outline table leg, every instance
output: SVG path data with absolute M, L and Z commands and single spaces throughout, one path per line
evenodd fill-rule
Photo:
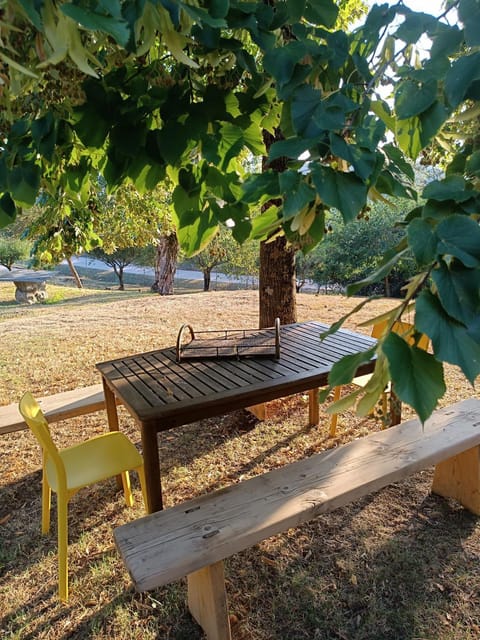
M 319 403 L 318 399 L 319 389 L 318 387 L 308 391 L 309 401 L 309 421 L 308 426 L 317 426 L 319 422 Z
M 110 432 L 111 431 L 119 431 L 119 424 L 118 415 L 115 396 L 111 390 L 106 383 L 105 379 L 102 376 L 102 382 L 104 394 L 107 417 Z M 123 489 L 122 475 L 117 475 L 116 478 L 117 488 Z
M 146 509 L 149 514 L 163 509 L 160 464 L 157 438 L 157 434 L 155 430 L 149 429 L 141 425 L 141 434 L 146 483 L 147 502 Z
M 402 420 L 402 405 L 401 401 L 395 393 L 394 388 L 392 383 L 390 394 L 390 426 L 392 426 L 400 424 Z

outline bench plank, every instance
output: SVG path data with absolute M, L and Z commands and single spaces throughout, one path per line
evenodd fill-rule
M 49 423 L 50 423 L 102 410 L 105 408 L 105 403 L 102 383 L 90 386 L 76 389 L 39 398 L 38 401 Z M 28 428 L 19 412 L 17 403 L 0 407 L 0 434 L 4 434 L 21 430 Z
M 480 400 L 473 398 L 435 412 L 424 427 L 415 419 L 259 476 L 126 524 L 114 530 L 115 542 L 138 591 L 152 589 L 198 571 L 204 567 L 214 564 L 267 538 L 362 497 L 425 468 L 453 457 L 480 444 Z

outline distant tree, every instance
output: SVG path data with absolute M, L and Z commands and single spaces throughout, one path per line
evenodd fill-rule
M 205 249 L 195 255 L 192 260 L 192 264 L 200 270 L 203 274 L 203 291 L 209 291 L 210 287 L 212 269 L 229 261 L 238 247 L 227 228 L 221 227 L 219 232 Z
M 49 265 L 61 263 L 65 259 L 78 287 L 83 287 L 80 277 L 71 258 L 84 252 L 90 251 L 101 244 L 101 240 L 95 228 L 96 205 L 94 200 L 89 200 L 87 205 L 83 206 L 80 202 L 65 194 L 55 199 L 49 196 L 45 196 L 30 210 L 30 223 L 26 231 L 27 237 L 33 241 L 32 255 L 35 265 Z
M 354 224 L 344 225 L 339 214 L 333 214 L 327 218 L 328 231 L 325 240 L 310 253 L 304 255 L 300 253 L 297 257 L 297 267 L 304 278 L 311 278 L 318 286 L 335 284 L 345 287 L 366 277 L 371 270 L 378 268 L 383 258 L 384 253 L 394 248 L 403 237 L 404 233 L 399 221 L 404 217 L 406 205 L 403 201 L 399 200 L 391 204 L 377 203 L 363 213 L 361 219 Z M 401 289 L 414 273 L 413 257 L 406 254 L 385 277 L 383 281 L 365 286 L 359 293 L 363 295 L 377 293 L 397 297 L 401 295 Z
M 110 253 L 106 253 L 102 248 L 97 248 L 90 252 L 90 255 L 113 268 L 115 274 L 119 281 L 119 290 L 123 291 L 125 288 L 124 275 L 124 271 L 126 267 L 136 262 L 141 254 L 137 247 L 130 247 L 126 248 L 118 249 Z
M 4 266 L 11 272 L 14 263 L 26 258 L 29 253 L 29 244 L 21 239 L 4 237 L 0 236 L 0 265 Z

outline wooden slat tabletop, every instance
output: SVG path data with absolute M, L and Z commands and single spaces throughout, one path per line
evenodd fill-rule
M 319 322 L 312 321 L 281 326 L 280 331 L 280 358 L 256 357 L 237 359 L 201 359 L 176 361 L 176 352 L 174 347 L 126 357 L 102 363 L 96 365 L 110 389 L 122 401 L 141 424 L 159 431 L 207 417 L 215 416 L 232 410 L 249 406 L 291 394 L 326 385 L 328 376 L 333 364 L 344 355 L 361 352 L 369 348 L 376 342 L 372 338 L 346 330 L 341 330 L 321 341 L 319 335 L 329 327 Z M 365 373 L 373 368 L 373 362 L 361 368 L 358 373 Z

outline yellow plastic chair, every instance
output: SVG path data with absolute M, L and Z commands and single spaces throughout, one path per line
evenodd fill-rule
M 68 564 L 67 560 L 68 538 L 68 501 L 79 489 L 111 477 L 121 474 L 126 504 L 132 506 L 133 502 L 128 471 L 134 470 L 138 473 L 145 505 L 146 501 L 144 468 L 142 457 L 133 444 L 125 435 L 119 432 L 110 432 L 97 436 L 78 444 L 59 450 L 52 440 L 47 420 L 31 393 L 27 392 L 23 396 L 19 405 L 20 413 L 40 444 L 43 456 L 42 493 L 42 534 L 49 533 L 50 523 L 51 491 L 57 492 L 59 589 L 59 598 L 66 603 L 68 599 Z
M 413 324 L 401 321 L 397 321 L 393 324 L 392 331 L 406 337 L 406 341 L 410 345 L 414 343 L 413 335 L 410 335 L 414 327 Z M 370 335 L 378 340 L 383 336 L 387 326 L 387 321 L 383 321 L 374 325 Z M 354 378 L 351 384 L 360 387 L 365 386 L 371 378 L 372 374 L 365 374 Z M 338 418 L 338 413 L 331 414 L 329 435 L 332 437 L 335 436 Z M 422 335 L 418 341 L 417 346 L 422 349 L 428 350 L 430 342 L 428 336 Z M 390 391 L 389 385 L 382 394 L 382 405 L 384 413 L 386 415 L 388 395 Z M 333 402 L 338 401 L 341 396 L 342 386 L 336 386 L 334 390 Z

